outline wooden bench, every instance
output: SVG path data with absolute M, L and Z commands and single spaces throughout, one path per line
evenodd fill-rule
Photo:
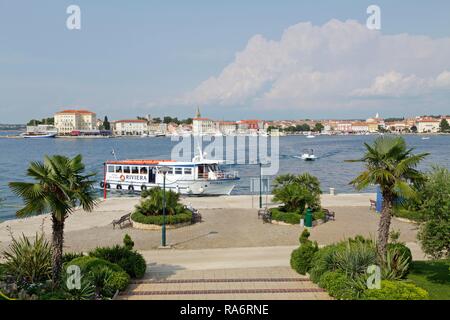
M 376 210 L 376 201 L 374 200 L 370 200 L 370 210 Z
M 127 223 L 131 224 L 131 213 L 129 213 L 123 216 L 118 219 L 112 221 L 113 229 L 115 229 L 116 225 L 120 225 L 119 226 L 122 230 L 122 226 L 125 222 L 129 222 Z
M 258 212 L 258 219 L 264 218 L 263 217 L 266 213 L 267 215 L 268 210 L 267 208 L 261 208 L 263 209 L 259 209 Z
M 190 211 L 192 213 L 192 217 L 191 222 L 194 223 L 200 222 L 202 221 L 202 217 L 199 211 L 191 206 L 185 206 L 185 209 Z
M 270 223 L 272 222 L 271 213 L 269 210 L 266 210 L 264 214 L 262 216 L 263 223 Z
M 335 221 L 335 212 L 333 211 L 331 211 L 327 209 L 323 209 L 325 213 L 325 222 L 332 220 Z

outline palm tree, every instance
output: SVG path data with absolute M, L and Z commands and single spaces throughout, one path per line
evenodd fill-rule
M 413 149 L 408 149 L 405 140 L 401 137 L 378 137 L 371 146 L 365 142 L 366 152 L 363 158 L 358 160 L 348 160 L 348 162 L 364 162 L 367 169 L 363 172 L 351 182 L 359 191 L 371 185 L 379 185 L 383 198 L 383 204 L 379 223 L 377 248 L 381 261 L 385 259 L 390 226 L 391 221 L 393 204 L 396 198 L 411 199 L 418 197 L 414 185 L 418 185 L 425 180 L 423 175 L 415 168 L 429 153 L 412 154 Z
M 56 286 L 59 282 L 62 266 L 62 262 L 64 235 L 64 224 L 66 219 L 74 210 L 76 206 L 80 206 L 86 211 L 91 212 L 97 203 L 97 199 L 93 187 L 94 182 L 90 178 L 96 174 L 83 175 L 85 167 L 82 161 L 82 156 L 79 155 L 71 159 L 64 156 L 56 155 L 54 156 L 45 156 L 44 162 L 31 162 L 27 171 L 27 175 L 35 180 L 35 182 L 10 182 L 9 185 L 13 192 L 22 198 L 25 206 L 16 213 L 18 217 L 22 217 L 50 212 L 52 220 L 52 275 L 53 285 Z

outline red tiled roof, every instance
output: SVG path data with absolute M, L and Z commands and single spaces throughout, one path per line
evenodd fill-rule
M 88 110 L 64 110 L 62 111 L 56 113 L 58 114 L 95 114 L 95 113 Z

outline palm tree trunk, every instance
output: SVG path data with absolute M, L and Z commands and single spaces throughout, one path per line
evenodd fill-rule
M 52 245 L 53 249 L 52 254 L 52 278 L 53 286 L 56 287 L 59 283 L 61 273 L 62 265 L 63 246 L 64 238 L 64 223 L 65 219 L 63 216 L 60 220 L 55 217 L 55 215 L 52 215 Z
M 393 199 L 392 195 L 388 194 L 383 194 L 383 202 L 380 220 L 379 222 L 377 247 L 379 256 L 382 262 L 384 261 L 386 256 L 388 240 L 389 240 L 389 235 L 392 213 L 392 209 Z

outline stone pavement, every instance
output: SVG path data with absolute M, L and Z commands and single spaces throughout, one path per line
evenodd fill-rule
M 209 249 L 201 250 L 176 250 L 172 249 L 142 252 L 147 261 L 153 261 L 148 266 L 147 273 L 144 279 L 133 282 L 127 291 L 121 294 L 117 299 L 148 300 L 180 299 L 185 300 L 275 300 L 279 299 L 288 300 L 303 300 L 330 299 L 327 293 L 309 280 L 307 276 L 300 276 L 289 267 L 289 255 L 295 247 L 286 246 L 282 247 Z

